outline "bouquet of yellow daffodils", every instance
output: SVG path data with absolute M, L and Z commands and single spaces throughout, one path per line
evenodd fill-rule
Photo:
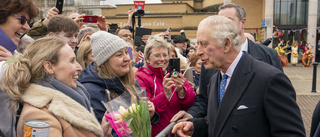
M 145 92 L 145 90 L 142 91 L 137 93 L 138 101 L 139 99 L 138 103 L 131 103 L 131 105 L 127 105 L 130 103 L 124 103 L 126 102 L 130 102 L 125 97 L 121 96 L 118 97 L 107 103 L 107 110 L 112 113 L 109 113 L 105 115 L 108 120 L 118 135 L 120 137 L 124 136 L 143 137 L 151 137 L 151 124 L 148 105 L 147 100 L 145 99 L 147 96 Z

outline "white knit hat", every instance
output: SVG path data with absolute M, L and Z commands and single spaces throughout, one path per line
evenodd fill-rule
M 117 36 L 112 34 L 105 31 L 98 31 L 91 35 L 91 36 L 92 54 L 95 59 L 96 64 L 99 66 L 109 59 L 110 57 L 118 51 L 126 47 L 128 47 L 127 43 L 124 40 Z

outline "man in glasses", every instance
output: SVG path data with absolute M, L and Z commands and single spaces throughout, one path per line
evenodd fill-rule
M 208 137 L 280 137 L 306 137 L 300 111 L 295 99 L 295 91 L 288 77 L 280 70 L 271 65 L 253 58 L 250 54 L 242 50 L 242 40 L 236 28 L 237 27 L 234 21 L 227 17 L 215 15 L 208 17 L 200 22 L 197 33 L 198 50 L 197 54 L 201 60 L 206 69 L 219 71 L 213 75 L 209 81 L 208 87 L 207 116 L 204 118 L 194 118 L 187 122 L 181 122 L 174 126 L 172 133 L 177 132 L 179 136 Z

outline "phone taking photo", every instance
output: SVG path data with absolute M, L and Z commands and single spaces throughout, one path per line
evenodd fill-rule
M 110 29 L 115 29 L 115 31 L 118 27 L 118 24 L 114 23 L 111 23 L 110 25 Z
M 112 23 L 108 26 L 110 26 L 109 32 L 113 34 L 115 34 L 116 31 L 118 27 L 118 24 L 114 23 Z
M 170 76 L 173 76 L 171 75 L 175 72 L 180 72 L 180 58 L 170 58 L 169 60 L 169 64 L 168 64 Z
M 84 17 L 83 22 L 90 23 L 97 23 L 98 17 L 93 15 L 87 15 L 83 17 L 83 19 Z
M 57 0 L 56 3 L 56 7 L 59 11 L 58 15 L 59 14 L 62 14 L 62 12 L 64 0 Z
M 170 26 L 169 26 L 166 31 L 167 32 L 165 33 L 170 32 L 171 28 Z M 167 42 L 167 39 L 168 35 L 166 35 L 165 34 L 164 38 Z

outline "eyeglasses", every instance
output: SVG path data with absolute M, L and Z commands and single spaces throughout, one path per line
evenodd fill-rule
M 161 55 L 157 54 L 150 57 L 154 57 L 156 59 L 161 59 L 161 57 L 166 58 L 170 57 L 167 55 L 169 54 L 165 54 Z
M 30 19 L 28 19 L 23 15 L 12 14 L 12 16 L 19 17 L 21 25 L 23 25 L 27 22 L 29 26 L 32 22 Z

